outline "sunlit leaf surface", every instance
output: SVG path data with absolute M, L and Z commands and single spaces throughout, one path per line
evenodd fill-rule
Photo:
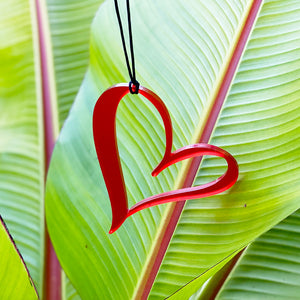
M 299 3 L 292 1 L 279 1 L 265 1 L 211 139 L 211 143 L 224 148 L 235 156 L 240 166 L 240 181 L 230 190 L 219 196 L 187 202 L 151 290 L 149 299 L 161 299 L 169 296 L 247 244 L 298 208 L 300 195 L 298 184 L 300 177 L 299 141 L 300 137 L 299 63 Z M 139 292 L 148 276 L 148 260 L 160 246 L 157 239 L 162 234 L 169 206 L 160 206 L 145 210 L 129 218 L 115 234 L 109 235 L 111 216 L 109 200 L 98 163 L 92 139 L 92 117 L 93 107 L 101 92 L 111 85 L 128 80 L 112 1 L 105 1 L 99 10 L 93 24 L 89 69 L 55 149 L 48 179 L 46 206 L 49 229 L 62 266 L 83 299 L 101 298 L 106 299 L 131 299 Z M 156 92 L 166 103 L 173 121 L 174 145 L 176 149 L 190 143 L 199 129 L 199 123 L 204 122 L 216 88 L 223 80 L 224 68 L 228 63 L 252 1 L 140 1 L 132 1 L 133 22 L 138 79 L 142 84 Z M 164 149 L 164 134 L 159 116 L 151 106 L 139 96 L 129 96 L 119 106 L 117 125 L 118 141 L 130 206 L 148 196 L 172 189 L 176 180 L 185 176 L 180 164 L 173 166 L 154 179 L 150 175 L 152 169 L 161 159 Z M 224 172 L 223 160 L 207 159 L 203 163 L 195 182 L 196 185 L 215 178 Z M 184 292 L 187 297 L 196 290 L 187 286 Z
M 293 214 L 257 239 L 247 250 L 242 257 L 223 287 L 217 299 L 298 299 L 300 291 L 300 259 L 299 255 L 300 243 L 299 237 L 300 231 L 300 212 L 299 210 Z
M 38 299 L 32 280 L 21 257 L 1 218 L 0 221 L 0 264 L 1 268 L 0 275 L 0 299 L 11 299 L 20 300 L 27 299 L 29 300 Z
M 0 68 L 0 192 L 0 212 L 8 227 L 28 267 L 39 292 L 41 292 L 42 286 L 44 242 L 44 206 L 43 202 L 44 192 L 44 148 L 40 82 L 38 48 L 37 41 L 33 31 L 37 28 L 34 17 L 34 10 L 29 1 L 17 0 L 10 1 L 0 1 L 0 55 L 1 59 Z

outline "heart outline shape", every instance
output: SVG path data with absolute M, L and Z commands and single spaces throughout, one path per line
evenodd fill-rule
M 222 157 L 226 160 L 228 167 L 227 171 L 221 176 L 214 181 L 198 186 L 179 189 L 158 194 L 144 199 L 138 202 L 129 209 L 128 208 L 127 194 L 118 150 L 116 132 L 116 115 L 118 106 L 123 97 L 130 92 L 129 88 L 127 83 L 120 83 L 109 88 L 99 97 L 94 108 L 93 117 L 93 129 L 94 141 L 98 159 L 110 199 L 112 211 L 112 224 L 109 232 L 110 234 L 117 230 L 129 216 L 146 208 L 165 203 L 177 201 L 196 199 L 206 197 L 220 193 L 230 188 L 238 180 L 238 165 L 234 157 L 226 151 L 216 146 L 204 143 L 200 143 L 186 146 L 172 152 L 173 135 L 172 130 L 172 122 L 168 111 L 163 101 L 154 93 L 150 90 L 142 86 L 139 87 L 139 93 L 152 103 L 160 114 L 164 124 L 166 136 L 166 144 L 165 153 L 162 160 L 152 172 L 152 176 L 156 176 L 170 165 L 188 158 L 206 155 L 212 155 Z

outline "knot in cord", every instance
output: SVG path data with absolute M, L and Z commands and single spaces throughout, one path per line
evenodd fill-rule
M 139 82 L 135 80 L 136 81 L 130 81 L 129 84 L 129 90 L 131 94 L 138 94 L 139 92 L 139 86 L 140 86 Z

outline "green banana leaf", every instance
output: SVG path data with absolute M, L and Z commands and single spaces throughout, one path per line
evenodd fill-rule
M 89 55 L 89 50 L 90 28 L 92 20 L 98 8 L 104 0 L 87 0 L 83 1 L 69 0 L 46 0 L 50 31 L 50 35 L 53 52 L 53 65 L 55 73 L 55 77 L 57 96 L 59 126 L 61 127 L 68 114 L 70 108 L 77 93 L 87 68 Z
M 168 238 L 165 233 L 168 220 L 176 207 L 172 204 L 157 206 L 133 215 L 112 235 L 108 235 L 111 219 L 110 204 L 94 147 L 92 133 L 92 116 L 94 104 L 101 93 L 111 85 L 128 80 L 112 1 L 105 1 L 99 10 L 93 24 L 89 67 L 70 114 L 63 128 L 54 151 L 47 181 L 46 214 L 50 235 L 63 268 L 83 299 L 132 299 L 146 295 L 151 275 L 155 277 L 148 299 L 160 299 L 180 293 L 182 299 L 187 299 L 202 285 L 210 269 L 220 267 L 225 260 L 300 207 L 300 166 L 299 149 L 300 129 L 299 66 L 300 62 L 299 43 L 299 2 L 290 0 L 284 1 L 264 1 L 234 79 L 209 143 L 222 147 L 233 154 L 239 163 L 240 177 L 236 185 L 223 194 L 203 199 L 187 201 L 168 242 L 168 246 L 161 263 L 156 256 L 161 250 L 161 241 Z M 140 83 L 154 91 L 164 100 L 172 117 L 175 149 L 195 142 L 205 124 L 218 88 L 226 79 L 225 70 L 228 65 L 249 11 L 258 1 L 140 1 L 132 1 L 132 8 L 137 76 Z M 150 178 L 151 171 L 161 159 L 164 152 L 164 133 L 158 112 L 139 96 L 130 96 L 123 100 L 118 109 L 117 123 L 118 143 L 130 206 L 151 195 L 174 189 L 187 175 L 185 163 L 171 166 L 156 178 Z M 226 170 L 223 160 L 211 158 L 204 160 L 194 184 L 198 185 L 216 178 Z M 160 264 L 157 273 L 150 270 L 153 263 Z
M 53 107 L 57 106 L 59 116 L 56 111 L 52 120 L 54 129 L 60 127 L 71 103 L 69 99 L 74 99 L 87 66 L 89 46 L 88 42 L 89 38 L 90 24 L 95 13 L 102 1 L 88 0 L 84 1 L 84 7 L 78 5 L 78 1 L 49 1 L 46 6 L 45 1 L 12 0 L 8 1 L 2 0 L 0 4 L 1 11 L 0 22 L 0 110 L 0 211 L 26 263 L 41 298 L 43 298 L 44 249 L 44 195 L 45 173 L 43 107 L 42 85 L 45 78 L 41 77 L 40 51 L 38 43 L 39 37 L 39 27 L 37 21 L 37 2 L 42 11 L 45 29 L 42 35 L 47 42 L 50 50 L 46 59 L 49 65 L 47 80 L 52 83 Z M 67 294 L 66 298 L 76 293 L 66 280 L 62 288 Z M 71 82 L 72 88 L 66 89 L 65 79 Z M 51 36 L 48 30 L 48 16 L 51 29 Z M 51 39 L 54 53 L 52 59 L 51 46 Z M 73 26 L 76 21 L 80 22 L 80 26 Z M 77 63 L 71 65 L 72 60 Z
M 208 284 L 213 277 L 216 283 L 220 282 L 222 277 L 217 278 L 217 274 L 218 276 L 226 267 L 226 269 L 231 266 L 236 262 L 235 258 L 238 254 L 238 252 L 234 252 L 228 257 L 217 263 L 217 264 L 195 278 L 185 286 L 184 286 L 175 293 L 167 298 L 174 300 L 187 299 L 191 300 L 202 299 L 214 299 L 212 298 L 206 298 L 206 294 L 204 294 L 204 291 L 208 290 L 209 295 L 214 294 L 215 292 L 215 286 L 211 290 Z M 188 286 L 188 295 L 192 295 L 191 297 L 187 296 L 187 288 Z M 204 298 L 198 298 L 202 296 Z M 199 285 L 201 287 L 199 290 Z
M 59 127 L 62 127 L 77 93 L 87 68 L 89 55 L 90 26 L 93 18 L 98 8 L 104 0 L 87 0 L 80 2 L 75 0 L 71 1 L 57 0 L 46 0 L 47 9 L 49 21 L 50 33 L 49 40 L 51 38 L 53 54 L 53 62 L 57 99 Z M 73 300 L 80 298 L 67 277 L 63 275 L 62 290 L 62 294 L 65 299 Z
M 299 157 L 300 149 L 299 144 L 300 132 L 299 115 L 300 111 L 299 102 L 300 55 L 299 48 L 299 7 L 293 2 L 271 2 L 265 1 L 244 55 L 210 143 L 224 148 L 235 155 L 240 167 L 240 179 L 230 192 L 198 201 L 188 201 L 183 212 L 171 242 L 164 260 L 153 288 L 154 293 L 156 283 L 166 289 L 167 283 L 171 287 L 175 283 L 163 281 L 166 270 L 173 272 L 178 271 L 177 265 L 183 265 L 186 273 L 196 275 L 203 267 L 213 265 L 217 256 L 225 257 L 232 251 L 243 247 L 298 208 L 300 204 L 299 184 L 300 164 Z M 204 162 L 194 184 L 198 185 L 224 172 L 224 168 L 217 159 L 211 158 Z M 187 263 L 190 259 L 194 263 L 187 269 Z M 197 234 L 197 238 L 191 234 L 191 230 Z M 187 295 L 190 288 L 186 285 Z M 196 253 L 202 254 L 195 258 Z M 284 45 L 279 50 L 279 44 Z
M 62 299 L 65 300 L 65 299 L 70 300 L 79 300 L 81 299 L 73 285 L 72 285 L 70 281 L 63 272 L 62 279 Z
M 1 88 L 0 101 L 2 110 L 1 119 L 1 138 L 0 174 L 1 178 L 0 189 L 0 211 L 3 215 L 20 249 L 41 295 L 42 285 L 44 242 L 43 199 L 44 171 L 44 156 L 42 110 L 41 84 L 39 70 L 39 51 L 37 43 L 37 25 L 35 21 L 35 6 L 30 2 L 22 0 L 2 1 L 1 6 L 0 28 L 1 46 Z M 155 5 L 162 5 L 163 10 L 155 8 L 153 14 L 161 16 L 155 20 L 148 20 L 144 27 L 140 28 L 140 36 L 136 41 L 145 42 L 144 32 L 148 32 L 149 42 L 152 46 L 137 59 L 140 60 L 139 69 L 139 77 L 144 85 L 148 82 L 148 87 L 153 87 L 154 91 L 159 91 L 159 95 L 168 97 L 169 104 L 168 108 L 176 103 L 172 112 L 175 139 L 174 148 L 178 148 L 193 141 L 192 134 L 197 135 L 197 126 L 200 118 L 201 125 L 205 123 L 201 118 L 206 116 L 208 104 L 218 84 L 222 81 L 221 77 L 224 67 L 229 60 L 226 56 L 230 51 L 236 40 L 235 34 L 239 31 L 238 25 L 242 26 L 245 13 L 252 2 L 229 1 L 220 3 L 216 1 L 203 5 L 199 3 L 195 4 L 189 1 L 186 8 L 182 8 L 183 2 L 173 3 L 174 7 L 171 11 L 167 12 L 170 2 L 162 3 L 145 3 L 137 4 L 140 10 L 151 8 L 149 14 Z M 235 98 L 246 89 L 246 98 L 252 93 L 244 86 L 253 84 L 245 82 L 244 77 L 249 71 L 256 72 L 255 68 L 251 69 L 253 61 L 258 57 L 259 51 L 263 52 L 262 57 L 269 55 L 263 53 L 271 53 L 269 60 L 265 58 L 266 65 L 261 70 L 261 75 L 268 79 L 270 86 L 275 85 L 279 82 L 280 86 L 272 90 L 275 94 L 279 91 L 285 95 L 283 106 L 277 106 L 277 110 L 286 109 L 283 113 L 275 118 L 276 110 L 271 111 L 268 120 L 274 118 L 276 125 L 279 118 L 283 120 L 280 124 L 285 124 L 284 128 L 277 132 L 278 136 L 273 138 L 274 142 L 287 132 L 292 136 L 298 137 L 299 127 L 296 120 L 290 119 L 285 120 L 286 115 L 292 117 L 291 110 L 295 115 L 298 108 L 297 99 L 297 93 L 293 93 L 293 88 L 298 85 L 299 53 L 297 49 L 299 44 L 295 34 L 299 28 L 296 16 L 299 9 L 296 3 L 291 1 L 286 3 L 274 2 L 266 2 L 263 8 L 260 19 L 261 23 L 260 27 L 266 27 L 267 34 L 261 29 L 252 48 L 252 53 L 242 73 L 238 72 L 237 78 L 242 78 L 239 85 L 233 84 L 239 89 L 235 94 Z M 53 106 L 58 105 L 59 121 L 54 127 L 61 127 L 76 93 L 86 67 L 88 53 L 89 25 L 97 7 L 102 1 L 97 2 L 92 0 L 79 3 L 75 1 L 60 1 L 47 1 L 54 58 L 48 57 L 49 63 L 53 65 L 54 73 L 47 74 L 52 80 L 56 79 L 57 104 L 54 96 Z M 99 40 L 99 36 L 96 32 L 99 28 L 94 29 L 95 39 L 93 44 L 90 72 L 99 72 L 99 60 L 105 53 L 104 48 L 108 52 L 113 49 L 118 54 L 115 58 L 112 52 L 107 54 L 113 57 L 112 62 L 118 61 L 117 65 L 109 65 L 105 66 L 106 62 L 102 61 L 100 76 L 96 81 L 100 90 L 93 92 L 96 96 L 93 102 L 107 86 L 119 80 L 126 80 L 126 73 L 117 30 L 115 25 L 114 38 L 109 36 L 110 42 L 105 48 L 96 44 L 105 42 Z M 210 251 L 211 256 L 206 256 L 207 261 L 205 267 L 198 268 L 192 276 L 190 270 L 184 269 L 176 278 L 177 283 L 162 283 L 164 290 L 161 295 L 169 295 L 175 290 L 181 287 L 180 292 L 176 293 L 173 297 L 186 297 L 198 288 L 204 281 L 224 264 L 234 254 L 235 246 L 232 242 L 232 250 L 221 254 L 217 250 L 214 254 Z M 163 177 L 163 173 L 154 185 L 147 177 L 142 190 L 142 195 L 136 197 L 135 194 L 141 193 L 139 189 L 140 185 L 133 186 L 133 182 L 139 180 L 139 173 L 135 173 L 133 177 L 130 173 L 135 167 L 131 166 L 126 172 L 126 183 L 132 192 L 131 200 L 133 204 L 146 196 L 173 188 L 175 179 L 184 177 L 185 173 L 180 170 L 180 166 L 174 166 L 172 170 Z M 146 259 L 150 260 L 149 253 L 158 248 L 155 238 L 161 235 L 162 221 L 160 217 L 153 219 L 154 213 L 150 213 L 147 220 L 151 219 L 149 228 L 155 222 L 160 223 L 159 228 L 154 234 L 147 231 L 148 237 L 140 236 L 143 244 L 144 255 L 140 260 L 139 265 L 135 270 L 143 269 L 139 274 L 147 275 L 147 264 L 142 264 Z M 150 137 L 148 141 L 153 141 L 154 152 L 147 156 L 149 165 L 141 165 L 141 171 L 148 174 L 160 159 L 164 149 L 164 134 L 160 124 L 155 129 L 159 134 Z M 216 228 L 209 231 L 208 241 L 213 248 L 215 246 L 211 242 L 213 238 L 218 238 L 223 225 L 221 216 L 222 212 L 227 213 L 227 199 L 223 198 L 221 205 L 217 206 L 211 204 L 199 213 L 207 213 L 207 209 L 214 209 L 226 206 L 226 210 L 212 216 L 213 221 L 217 220 Z M 297 159 L 293 160 L 296 156 L 285 149 L 291 145 L 283 143 L 284 153 L 288 155 L 289 160 L 283 162 L 279 160 L 274 162 L 278 166 L 296 181 L 299 177 L 296 171 L 297 165 Z M 205 160 L 195 184 L 201 184 L 202 177 L 209 181 L 212 174 L 214 178 L 222 173 L 222 167 L 213 160 Z M 157 126 L 153 123 L 145 127 L 145 117 L 141 114 L 138 128 L 136 122 L 127 127 L 127 132 L 132 132 L 133 127 L 141 131 L 141 135 L 132 138 L 137 141 L 131 144 L 145 145 L 149 142 L 144 139 L 147 135 L 146 128 L 153 130 L 151 126 Z M 257 231 L 253 230 L 252 236 L 255 237 L 273 224 L 293 210 L 288 204 L 287 197 L 281 201 L 286 201 L 286 208 L 279 215 L 272 216 L 272 221 L 261 228 Z M 226 144 L 226 136 L 217 125 L 215 131 L 219 136 L 213 136 L 212 141 L 216 140 L 215 144 L 228 147 L 229 151 L 231 146 L 230 141 Z M 142 149 L 137 149 L 133 154 L 123 153 L 123 163 L 129 163 L 138 152 L 139 156 L 138 166 L 146 159 Z M 172 279 L 170 273 L 176 274 L 179 269 L 177 264 L 171 265 L 168 259 L 160 266 L 163 273 L 167 269 L 168 277 Z M 68 298 L 73 299 L 78 296 L 67 281 L 63 287 Z M 186 256 L 186 261 L 190 260 L 191 255 L 195 257 L 199 252 L 199 246 L 191 245 L 193 251 L 188 257 L 186 252 L 178 253 L 180 257 Z M 252 103 L 252 114 L 259 112 L 262 116 L 266 110 L 263 103 L 256 106 Z M 106 195 L 105 205 L 108 221 L 105 229 L 106 233 L 111 219 L 109 208 L 109 202 Z M 277 175 L 277 178 L 271 178 L 279 181 L 278 185 L 268 186 L 268 190 L 282 190 L 282 183 Z M 292 185 L 291 188 L 290 201 L 296 202 L 299 196 Z M 152 295 L 159 294 L 157 286 L 162 282 L 160 274 L 153 289 Z M 118 115 L 123 111 L 123 115 L 137 111 L 131 107 L 120 109 Z M 226 111 L 230 113 L 232 106 L 226 107 L 232 92 L 226 100 L 222 115 Z M 266 38 L 270 41 L 263 41 L 267 46 L 261 46 L 257 49 L 255 43 Z M 243 176 L 248 174 L 250 162 L 245 163 Z M 113 67 L 118 76 L 116 78 L 106 71 Z M 203 230 L 194 229 L 200 234 L 208 236 L 207 227 Z M 124 136 L 122 150 L 127 151 L 128 144 Z M 263 102 L 276 106 L 276 102 L 272 102 L 272 96 Z M 90 149 L 94 159 L 93 163 L 97 164 L 95 153 L 90 144 Z M 191 102 L 180 104 L 179 101 L 185 101 L 188 96 L 193 98 Z M 125 117 L 119 116 L 120 123 L 126 117 L 132 122 L 132 114 Z M 98 170 L 92 186 L 98 186 Z M 149 211 L 162 213 L 163 208 L 154 208 Z M 262 88 L 266 94 L 270 92 L 270 88 L 266 88 L 260 81 Z M 244 159 L 242 155 L 246 155 L 242 148 L 246 144 L 237 146 L 243 150 L 239 162 Z M 148 116 L 150 107 L 146 104 L 144 115 Z M 132 285 L 141 287 L 142 280 L 145 276 L 138 278 L 138 285 Z M 168 36 L 162 36 L 166 39 L 162 44 L 159 36 L 163 33 Z M 182 282 L 188 283 L 191 279 L 191 284 L 182 289 Z M 108 18 L 115 14 L 111 5 Z M 101 28 L 110 30 L 110 20 L 106 20 L 109 24 Z M 155 115 L 154 119 L 160 121 L 156 113 L 152 108 L 151 112 Z M 218 21 L 214 20 L 216 10 L 219 11 Z M 225 26 L 228 31 L 225 35 L 220 25 Z M 179 242 L 173 238 L 170 242 L 170 246 Z M 38 1 L 44 10 L 46 6 L 43 1 Z M 171 257 L 174 253 L 174 247 L 168 252 Z M 130 104 L 137 105 L 141 110 L 143 104 L 137 103 Z M 295 79 L 293 85 L 287 74 Z M 259 199 L 266 197 L 258 191 Z M 171 259 L 180 263 L 178 256 Z M 169 68 L 168 62 L 177 64 Z M 226 117 L 224 123 L 220 126 L 227 127 Z M 165 73 L 161 72 L 161 65 L 165 68 Z M 222 239 L 216 242 L 220 248 Z M 50 40 L 50 36 L 47 32 L 45 37 Z M 141 16 L 139 22 L 146 22 Z M 151 70 L 156 70 L 157 74 L 153 75 Z M 189 35 L 189 38 L 185 39 L 183 35 Z M 236 111 L 234 115 L 238 116 L 240 112 Z M 288 161 L 287 166 L 280 165 Z M 165 24 L 158 29 L 158 24 Z M 144 65 L 143 57 L 148 62 Z M 200 72 L 203 72 L 202 77 L 198 77 Z M 233 115 L 226 116 L 231 120 Z M 264 74 L 268 68 L 270 73 Z M 164 82 L 168 82 L 166 90 Z M 177 86 L 173 91 L 173 83 Z M 234 109 L 238 108 L 242 104 L 238 104 Z M 231 140 L 231 132 L 227 137 Z M 266 168 L 265 175 L 270 171 Z M 143 53 L 146 48 L 140 48 Z M 273 74 L 274 68 L 278 74 Z M 174 124 L 174 118 L 179 119 Z M 241 153 L 237 151 L 231 153 L 236 154 Z M 140 247 L 141 241 L 136 241 Z M 149 29 L 156 29 L 151 33 Z M 146 214 L 145 210 L 139 214 Z M 113 249 L 119 247 L 114 244 Z M 153 247 L 149 252 L 149 245 Z M 163 218 L 169 213 L 166 211 Z M 152 69 L 148 67 L 153 63 Z M 235 128 L 230 127 L 229 132 Z M 262 139 L 268 134 L 264 133 Z M 264 25 L 270 20 L 269 25 Z M 169 36 L 172 31 L 174 36 Z M 250 208 L 248 203 L 245 208 Z M 203 19 L 199 21 L 199 15 Z M 153 24 L 149 28 L 147 24 Z M 153 47 L 155 40 L 157 45 Z M 91 107 L 88 111 L 91 115 Z M 206 224 L 211 225 L 210 220 Z M 239 230 L 236 234 L 242 234 Z M 254 130 L 253 136 L 257 135 Z M 254 183 L 250 180 L 249 185 Z M 102 190 L 106 193 L 103 185 Z M 244 68 L 242 63 L 240 69 Z M 256 64 L 261 67 L 260 62 Z M 239 122 L 237 116 L 235 121 Z M 178 22 L 177 27 L 173 26 Z M 103 38 L 107 38 L 104 33 Z M 96 51 L 101 50 L 101 54 Z M 290 170 L 294 170 L 293 175 Z M 232 195 L 231 198 L 238 197 Z M 187 242 L 182 239 L 182 243 Z M 154 51 L 155 47 L 159 50 Z M 193 9 L 187 12 L 189 8 Z M 165 30 L 160 32 L 161 28 Z M 270 177 L 275 175 L 271 173 Z M 207 205 L 208 201 L 203 203 Z M 248 123 L 243 126 L 247 127 Z M 269 48 L 267 52 L 265 48 Z M 167 53 L 171 48 L 171 52 Z M 271 60 L 273 55 L 273 63 Z M 295 146 L 297 141 L 295 138 Z M 291 186 L 291 181 L 288 181 Z M 164 265 L 165 262 L 169 265 Z
M 42 289 L 44 241 L 44 206 L 43 202 L 44 192 L 44 180 L 45 176 L 44 165 L 43 129 L 41 100 L 41 89 L 38 72 L 39 59 L 36 55 L 39 46 L 34 38 L 32 30 L 36 24 L 32 22 L 30 1 L 11 0 L 13 1 L 0 1 L 0 39 L 1 43 L 0 52 L 1 61 L 0 66 L 0 155 L 0 212 L 8 227 L 25 261 L 39 293 Z
M 300 276 L 299 269 L 300 261 L 299 254 L 300 242 L 299 238 L 300 230 L 300 212 L 299 210 L 293 214 L 260 237 L 246 249 L 243 255 L 223 286 L 217 299 L 298 299 L 300 291 Z
M 28 272 L 24 262 L 17 249 L 1 217 L 0 218 L 0 263 L 1 267 L 0 282 L 1 287 L 0 292 L 0 299 L 14 299 L 18 300 L 27 299 L 38 299 L 32 280 Z

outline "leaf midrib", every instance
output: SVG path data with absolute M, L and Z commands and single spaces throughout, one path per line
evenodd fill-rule
M 40 161 L 45 163 L 40 165 L 45 176 L 41 181 L 41 187 L 43 188 L 54 144 L 59 132 L 57 101 L 54 70 L 54 60 L 53 58 L 49 24 L 46 4 L 46 0 L 33 0 L 31 4 L 32 23 L 34 43 L 34 48 L 36 71 L 37 106 L 39 111 L 39 136 L 40 144 L 43 149 L 44 154 Z M 45 295 L 41 295 L 41 298 L 54 299 L 58 297 L 50 298 L 61 293 L 61 285 L 55 286 L 56 281 L 50 280 L 54 273 L 58 277 L 60 282 L 61 271 L 53 250 L 46 227 L 44 217 L 42 217 L 42 222 L 41 227 L 43 231 L 44 239 L 41 248 L 45 252 L 41 257 L 44 261 L 40 264 L 44 266 L 44 272 L 42 272 L 43 291 Z M 44 204 L 42 201 L 40 214 L 44 216 Z M 51 258 L 49 262 L 49 255 Z

